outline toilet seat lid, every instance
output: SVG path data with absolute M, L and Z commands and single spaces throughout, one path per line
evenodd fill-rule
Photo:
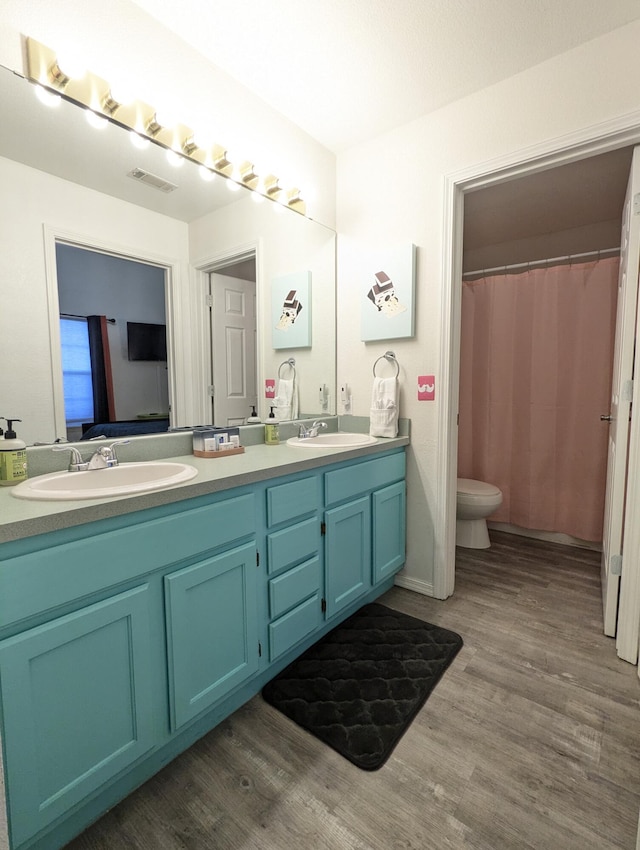
M 472 479 L 457 478 L 457 492 L 460 493 L 473 496 L 494 496 L 501 495 L 500 489 L 494 485 L 485 482 Z

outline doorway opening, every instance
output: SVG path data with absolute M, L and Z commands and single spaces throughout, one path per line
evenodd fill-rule
M 606 480 L 608 425 L 599 419 L 610 407 L 621 223 L 633 148 L 625 147 L 465 194 L 464 209 L 461 317 L 461 361 L 458 448 L 458 476 L 487 482 L 503 491 L 502 503 L 489 518 L 489 527 L 544 540 L 601 550 Z
M 115 436 L 165 431 L 169 428 L 170 402 L 167 344 L 167 268 L 87 246 L 56 240 L 55 253 L 64 416 L 66 438 L 73 441 L 100 435 Z
M 257 332 L 256 251 L 249 251 L 226 259 L 219 264 L 212 265 L 207 269 L 210 318 L 210 361 L 209 396 L 211 403 L 211 420 L 215 426 L 235 426 L 244 424 L 257 404 L 258 369 L 257 362 Z
M 570 145 L 566 139 L 549 140 L 523 153 L 512 154 L 492 162 L 490 169 L 485 165 L 445 176 L 445 238 L 443 260 L 443 301 L 441 347 L 442 380 L 445 396 L 439 412 L 439 430 L 442 450 L 438 459 L 437 486 L 439 507 L 435 520 L 434 596 L 444 599 L 453 593 L 455 581 L 455 535 L 457 448 L 457 424 L 460 354 L 460 281 L 462 274 L 462 249 L 465 194 L 482 188 L 507 182 L 521 176 L 539 174 L 556 167 L 631 145 L 637 145 L 640 140 L 640 123 L 637 116 L 630 116 L 626 125 L 619 121 L 586 129 L 573 135 Z M 637 658 L 638 626 L 635 609 L 640 609 L 640 577 L 632 567 L 626 580 L 635 586 L 627 596 L 629 609 L 625 620 L 629 625 L 624 630 L 631 643 L 631 656 Z M 640 440 L 640 422 L 632 425 L 630 442 Z M 634 528 L 632 546 L 639 545 L 640 529 Z M 617 640 L 619 656 L 626 657 L 620 649 L 620 625 Z M 639 492 L 631 494 L 634 499 L 640 498 Z M 621 595 L 621 616 L 624 605 Z

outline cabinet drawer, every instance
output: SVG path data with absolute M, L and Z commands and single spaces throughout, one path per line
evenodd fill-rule
M 367 491 L 374 490 L 404 478 L 405 474 L 405 453 L 401 452 L 384 457 L 339 469 L 325 474 L 325 505 L 329 506 L 354 497 Z
M 269 637 L 270 659 L 272 662 L 320 626 L 320 611 L 321 613 L 319 594 L 315 595 L 269 626 Z
M 151 571 L 192 557 L 202 552 L 234 543 L 255 533 L 255 503 L 253 494 L 246 494 L 117 530 L 107 532 L 3 561 L 0 565 L 0 626 L 4 626 L 102 590 Z
M 314 558 L 269 581 L 269 602 L 271 619 L 276 619 L 312 594 L 318 592 L 320 588 L 320 563 L 318 558 Z
M 314 476 L 273 487 L 267 488 L 267 523 L 269 527 L 284 522 L 293 520 L 318 509 L 319 503 L 317 478 Z
M 288 528 L 267 535 L 268 573 L 273 574 L 283 569 L 294 565 L 310 558 L 318 552 L 320 541 L 320 530 L 319 519 L 315 517 Z

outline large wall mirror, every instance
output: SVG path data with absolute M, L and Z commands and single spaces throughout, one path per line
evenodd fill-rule
M 98 130 L 89 125 L 83 108 L 63 100 L 53 109 L 38 102 L 33 86 L 20 76 L 0 66 L 0 177 L 5 201 L 0 207 L 0 260 L 2 295 L 0 314 L 0 416 L 22 420 L 17 432 L 30 444 L 80 436 L 84 413 L 72 425 L 65 407 L 60 315 L 83 324 L 87 316 L 102 316 L 113 389 L 110 412 L 93 416 L 135 425 L 167 417 L 170 427 L 236 423 L 249 416 L 253 403 L 263 419 L 275 401 L 266 397 L 266 384 L 296 377 L 297 416 L 336 413 L 335 232 L 266 198 L 257 204 L 255 194 L 218 176 L 211 182 L 202 181 L 197 164 L 185 160 L 179 169 L 169 165 L 163 148 L 150 143 L 144 151 L 133 146 L 129 131 L 110 122 Z M 130 342 L 137 324 L 152 336 L 165 328 L 166 361 L 148 339 Z M 288 323 L 298 323 L 296 333 L 282 334 Z

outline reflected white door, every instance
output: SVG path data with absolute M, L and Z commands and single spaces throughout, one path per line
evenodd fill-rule
M 211 272 L 210 281 L 212 300 L 211 326 L 212 342 L 213 418 L 214 425 L 229 426 L 243 424 L 251 412 L 251 406 L 257 404 L 256 369 L 256 287 L 254 282 Z
M 605 635 L 616 635 L 618 612 L 618 600 L 622 555 L 629 446 L 629 428 L 635 339 L 637 331 L 638 272 L 640 257 L 640 147 L 634 150 L 623 214 L 615 344 L 610 411 L 602 413 L 610 417 L 609 430 L 608 459 L 601 572 L 604 624 Z

